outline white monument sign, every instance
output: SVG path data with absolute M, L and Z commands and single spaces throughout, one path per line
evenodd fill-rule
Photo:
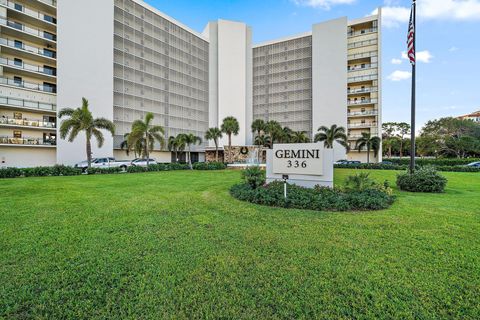
M 288 182 L 294 184 L 306 187 L 313 187 L 317 185 L 333 187 L 333 149 L 325 149 L 321 143 L 309 143 L 307 144 L 278 144 L 274 145 L 273 150 L 267 150 L 267 182 L 271 182 L 277 180 L 282 180 L 288 175 Z

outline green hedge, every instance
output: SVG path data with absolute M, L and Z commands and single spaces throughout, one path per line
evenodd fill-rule
M 455 158 L 440 158 L 436 159 L 430 158 L 426 159 L 420 158 L 416 158 L 416 164 L 420 166 L 434 165 L 437 166 L 455 166 L 466 165 L 470 163 L 480 161 L 480 159 L 478 158 L 461 159 Z M 391 159 L 385 159 L 383 160 L 391 162 L 399 165 L 406 165 L 408 166 L 410 162 L 409 158 L 395 158 Z
M 369 164 L 363 163 L 361 164 L 354 164 L 350 165 L 340 164 L 335 164 L 335 168 L 357 169 L 374 170 L 407 170 L 409 167 L 409 165 L 385 164 Z M 449 172 L 480 172 L 480 168 L 470 167 L 458 165 L 454 166 L 445 165 L 441 166 L 436 164 L 435 167 L 438 171 Z M 421 168 L 421 165 L 417 164 L 417 168 Z
M 0 178 L 34 177 L 55 176 L 70 176 L 82 174 L 82 169 L 61 165 L 57 165 L 52 167 L 17 168 L 8 168 L 0 169 Z M 162 163 L 160 164 L 154 164 L 147 167 L 131 166 L 127 168 L 127 173 L 150 172 L 184 170 L 190 169 L 189 164 L 179 163 Z M 193 165 L 193 169 L 198 170 L 221 170 L 226 169 L 226 165 L 222 163 L 197 163 Z M 116 167 L 110 168 L 91 168 L 86 171 L 89 175 L 96 174 L 117 174 L 123 172 L 122 168 Z
M 238 184 L 233 186 L 230 191 L 231 195 L 239 200 L 246 201 L 257 204 L 278 207 L 304 209 L 322 211 L 349 211 L 354 210 L 358 211 L 371 210 L 379 210 L 388 208 L 393 204 L 395 197 L 384 190 L 376 189 L 372 189 L 348 192 L 324 187 L 318 187 L 311 189 L 301 187 L 294 185 L 288 185 L 288 196 L 286 200 L 284 197 L 284 186 L 282 182 L 274 182 L 267 185 L 259 187 L 254 189 L 250 184 L 246 183 Z
M 431 166 L 427 166 L 417 169 L 412 175 L 408 172 L 401 174 L 397 175 L 397 185 L 400 190 L 414 192 L 439 193 L 443 193 L 448 181 L 445 177 L 437 173 L 435 167 Z

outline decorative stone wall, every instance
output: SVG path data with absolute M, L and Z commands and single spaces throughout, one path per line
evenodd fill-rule
M 229 147 L 225 145 L 224 150 L 219 150 L 219 161 L 230 163 L 247 163 L 255 154 L 258 160 L 258 153 L 255 152 L 260 149 L 255 146 L 232 146 L 231 154 L 229 151 Z M 207 150 L 205 153 L 207 162 L 211 162 L 215 161 L 215 150 Z M 261 152 L 260 159 L 261 164 L 266 162 L 266 155 L 265 148 L 262 148 Z

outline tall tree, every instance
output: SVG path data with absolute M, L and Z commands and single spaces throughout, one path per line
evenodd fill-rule
M 362 133 L 362 138 L 359 138 L 356 142 L 356 149 L 359 151 L 366 147 L 367 149 L 367 162 L 369 165 L 370 161 L 370 153 L 373 149 L 375 156 L 377 156 L 381 146 L 381 140 L 378 136 L 373 136 L 372 137 L 370 133 Z
M 291 142 L 294 143 L 306 143 L 310 142 L 310 139 L 305 131 L 294 131 L 292 135 Z
M 411 135 L 410 134 L 411 126 L 407 123 L 403 122 L 401 123 L 397 123 L 396 126 L 397 133 L 400 140 L 400 157 L 403 157 L 403 149 L 405 142 L 405 136 Z
M 202 139 L 201 138 L 190 133 L 191 134 L 180 134 L 179 136 L 180 138 L 179 139 L 184 142 L 188 149 L 187 150 L 188 163 L 191 170 L 193 167 L 191 159 L 191 146 L 197 144 L 197 143 L 200 144 L 202 143 Z
M 392 151 L 393 147 L 395 144 L 397 139 L 396 132 L 397 123 L 393 122 L 382 123 L 382 134 L 384 149 L 388 151 L 388 157 L 391 158 L 392 156 Z
M 174 153 L 175 155 L 175 162 L 179 161 L 178 160 L 179 144 L 179 139 L 176 139 L 178 138 L 174 136 L 170 136 L 167 141 L 167 147 L 169 151 Z
M 103 133 L 99 130 L 106 130 L 113 136 L 115 132 L 115 126 L 113 122 L 104 118 L 94 118 L 89 108 L 89 103 L 86 98 L 82 98 L 82 107 L 74 109 L 70 108 L 65 108 L 59 111 L 58 116 L 59 118 L 70 117 L 62 121 L 59 129 L 60 137 L 65 140 L 68 135 L 68 141 L 73 142 L 81 131 L 85 131 L 86 141 L 86 152 L 89 169 L 91 167 L 92 157 L 92 151 L 91 138 L 94 136 L 100 149 L 104 143 L 104 138 Z
M 228 159 L 229 157 L 228 162 L 230 162 L 231 164 L 232 152 L 231 147 L 232 149 L 232 143 L 231 141 L 232 135 L 238 135 L 240 130 L 240 126 L 238 121 L 236 118 L 232 117 L 226 117 L 223 121 L 222 125 L 221 126 L 221 131 L 226 134 L 227 134 L 228 138 L 229 150 L 228 155 L 229 153 Z
M 219 128 L 215 127 L 213 128 L 209 128 L 206 133 L 205 135 L 205 139 L 208 140 L 213 140 L 215 145 L 215 152 L 216 162 L 220 161 L 219 160 L 218 153 L 218 149 L 219 139 L 221 139 L 223 137 L 222 132 Z
M 147 113 L 144 120 L 137 120 L 133 122 L 131 130 L 127 142 L 130 148 L 136 145 L 139 141 L 143 141 L 143 146 L 142 155 L 146 158 L 147 166 L 149 165 L 150 155 L 154 148 L 155 142 L 158 141 L 163 149 L 165 145 L 164 132 L 164 128 L 161 126 L 152 124 L 154 117 L 153 113 Z
M 256 133 L 256 137 L 257 136 L 261 135 L 262 132 L 265 132 L 266 125 L 263 119 L 257 119 L 253 121 L 251 127 L 252 133 Z
M 283 133 L 283 129 L 279 122 L 272 120 L 265 123 L 265 133 L 269 134 L 271 138 L 272 144 L 273 145 L 274 143 L 278 143 Z
M 336 142 L 344 147 L 347 151 L 349 150 L 348 139 L 346 133 L 345 128 L 336 126 L 338 125 L 333 125 L 329 128 L 325 126 L 321 126 L 317 131 L 318 131 L 314 138 L 314 142 L 323 142 L 325 147 L 330 149 L 334 147 L 334 143 Z
M 142 152 L 142 151 L 144 148 L 143 143 L 145 142 L 142 140 L 138 140 L 136 145 L 131 148 L 129 147 L 128 142 L 128 138 L 130 135 L 130 133 L 126 133 L 125 135 L 124 133 L 124 140 L 121 142 L 120 147 L 121 149 L 126 151 L 127 156 L 129 155 L 131 150 L 133 150 L 134 154 L 134 157 L 137 158 Z

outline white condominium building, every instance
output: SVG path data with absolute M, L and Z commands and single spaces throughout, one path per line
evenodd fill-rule
M 88 99 L 94 116 L 112 120 L 116 126 L 115 137 L 105 134 L 106 141 L 102 149 L 93 148 L 93 157 L 128 158 L 120 145 L 134 120 L 143 118 L 148 111 L 155 115 L 154 123 L 164 127 L 166 137 L 184 133 L 192 133 L 203 138 L 208 127 L 219 127 L 226 116 L 234 116 L 240 122 L 240 134 L 232 139 L 235 146 L 252 145 L 251 122 L 256 119 L 274 120 L 296 131 L 304 131 L 312 138 L 320 126 L 338 125 L 347 128 L 352 147 L 363 131 L 380 136 L 381 120 L 380 15 L 352 21 L 342 18 L 315 24 L 310 32 L 259 44 L 252 44 L 252 29 L 244 23 L 222 20 L 210 22 L 200 34 L 140 0 L 88 0 L 76 1 L 62 0 L 14 1 L 0 0 L 1 28 L 1 62 L 3 74 L 0 85 L 0 142 L 0 166 L 25 166 L 63 164 L 73 164 L 85 159 L 85 141 L 81 134 L 73 143 L 58 138 L 55 111 L 67 107 L 79 107 L 82 96 Z M 350 151 L 347 155 L 344 148 L 335 146 L 335 159 L 366 160 L 366 151 Z M 161 162 L 172 162 L 172 154 L 157 144 L 152 156 Z M 194 160 L 202 161 L 209 142 L 205 141 L 195 148 Z M 58 14 L 58 40 L 56 20 Z

